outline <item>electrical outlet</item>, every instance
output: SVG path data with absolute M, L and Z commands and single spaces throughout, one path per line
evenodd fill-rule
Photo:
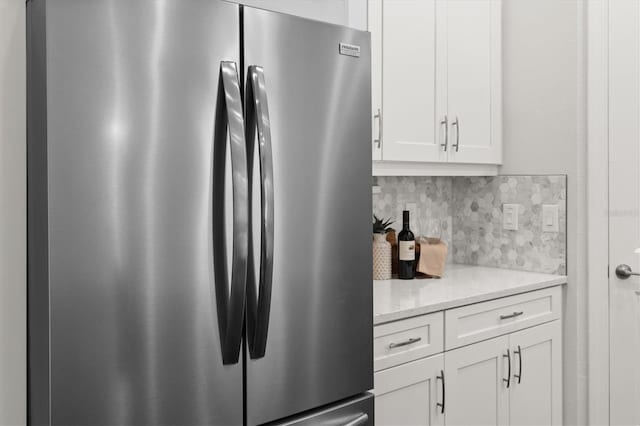
M 542 228 L 543 232 L 555 233 L 559 232 L 559 213 L 558 205 L 542 205 Z
M 503 229 L 508 230 L 518 230 L 518 218 L 519 208 L 518 204 L 503 204 Z

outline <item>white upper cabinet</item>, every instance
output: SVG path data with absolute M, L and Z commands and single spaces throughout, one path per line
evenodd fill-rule
M 437 133 L 436 118 L 436 4 L 435 0 L 383 0 L 383 27 L 382 48 L 383 80 L 382 88 L 383 110 L 383 160 L 442 161 L 446 159 L 446 153 L 441 149 Z
M 502 93 L 501 0 L 369 0 L 368 27 L 372 34 L 373 154 L 375 174 L 473 174 L 474 170 L 486 174 L 495 174 L 502 159 Z M 474 164 L 482 167 L 473 169 Z
M 501 164 L 502 159 L 501 134 L 501 3 L 497 0 L 451 0 L 446 3 L 446 19 L 442 19 L 442 25 L 446 27 L 446 58 L 447 63 L 446 82 L 448 112 L 451 125 L 449 162 Z

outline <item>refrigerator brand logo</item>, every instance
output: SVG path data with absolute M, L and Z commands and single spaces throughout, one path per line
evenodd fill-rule
M 343 43 L 339 43 L 339 53 L 343 55 L 354 57 L 360 57 L 360 46 Z

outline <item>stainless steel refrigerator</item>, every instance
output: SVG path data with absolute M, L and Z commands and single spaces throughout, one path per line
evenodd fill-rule
M 28 204 L 29 420 L 31 425 L 251 425 L 264 423 L 357 425 L 373 423 L 372 343 L 370 100 L 370 40 L 364 32 L 214 0 L 28 0 Z

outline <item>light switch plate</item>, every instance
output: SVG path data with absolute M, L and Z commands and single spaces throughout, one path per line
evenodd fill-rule
M 542 205 L 542 228 L 543 232 L 548 232 L 552 233 L 559 232 L 559 213 L 558 205 Z
M 503 229 L 508 230 L 518 230 L 518 218 L 519 208 L 518 204 L 503 204 Z

